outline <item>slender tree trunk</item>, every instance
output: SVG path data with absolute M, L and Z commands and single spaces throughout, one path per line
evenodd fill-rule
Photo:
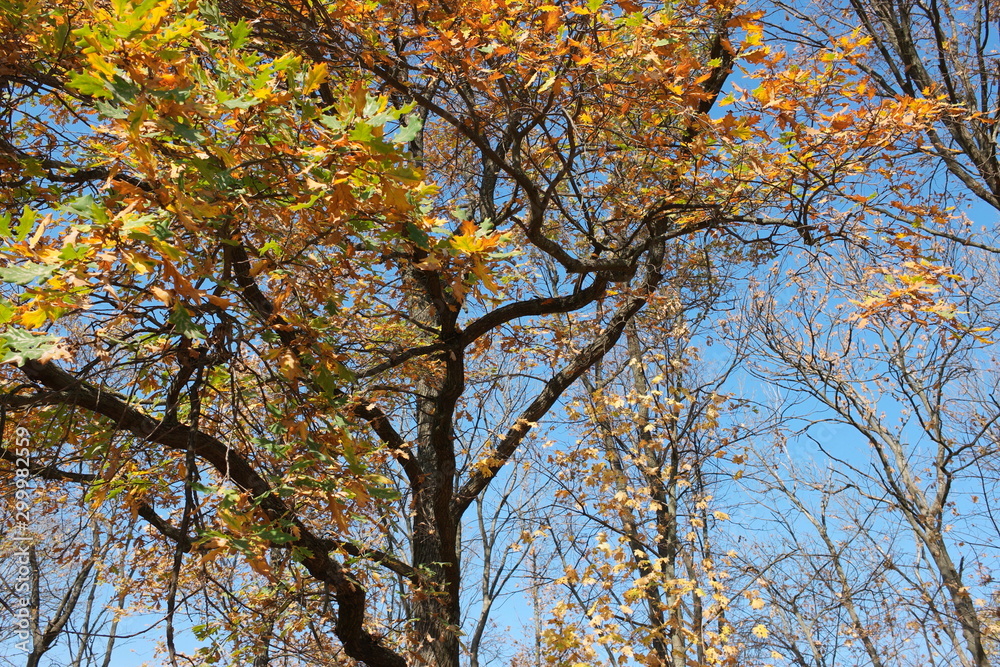
M 938 569 L 942 582 L 947 589 L 968 650 L 976 667 L 991 667 L 982 640 L 983 635 L 981 623 L 973 602 L 959 572 L 954 565 L 940 532 L 932 529 L 925 541 L 928 550 Z

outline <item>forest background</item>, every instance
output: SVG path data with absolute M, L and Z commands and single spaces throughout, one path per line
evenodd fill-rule
M 141 658 L 168 665 L 670 665 L 954 665 L 987 667 L 1000 651 L 1000 598 L 996 588 L 998 447 L 996 215 L 1000 209 L 998 8 L 986 0 L 747 2 L 720 0 L 553 2 L 408 0 L 230 2 L 3 0 L 0 4 L 0 403 L 2 522 L 0 660 L 13 665 L 119 665 Z

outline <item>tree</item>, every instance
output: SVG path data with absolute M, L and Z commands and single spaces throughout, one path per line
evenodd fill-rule
M 826 283 L 800 292 L 785 306 L 776 306 L 777 299 L 759 298 L 756 313 L 764 361 L 758 366 L 772 383 L 810 398 L 811 413 L 806 426 L 826 422 L 843 425 L 871 447 L 870 463 L 841 445 L 846 437 L 816 439 L 819 449 L 835 468 L 826 483 L 777 468 L 770 453 L 761 455 L 767 485 L 783 497 L 785 529 L 799 543 L 806 527 L 820 539 L 819 554 L 806 549 L 805 572 L 815 571 L 812 594 L 818 584 L 829 587 L 825 604 L 849 615 L 844 624 L 863 645 L 871 665 L 889 658 L 904 659 L 907 652 L 878 647 L 878 628 L 900 623 L 907 613 L 927 648 L 926 662 L 984 667 L 990 663 L 986 595 L 978 592 L 974 572 L 990 570 L 983 562 L 995 551 L 987 524 L 975 509 L 982 497 L 995 494 L 996 381 L 989 344 L 974 332 L 996 328 L 996 296 L 988 276 L 995 270 L 988 256 L 961 260 L 953 245 L 938 252 L 959 270 L 976 264 L 977 278 L 966 285 L 959 310 L 968 314 L 970 332 L 938 332 L 889 314 L 861 330 L 851 314 L 839 315 L 834 303 L 866 294 L 871 280 L 847 267 L 827 264 Z M 846 510 L 829 511 L 832 495 L 839 495 Z M 818 506 L 808 499 L 810 487 L 823 490 Z M 776 604 L 801 617 L 801 610 L 791 610 L 787 599 Z M 814 647 L 806 640 L 799 654 L 808 655 Z M 826 664 L 820 657 L 799 664 Z M 781 576 L 769 575 L 778 588 Z M 911 632 L 894 630 L 895 637 Z
M 793 16 L 804 54 L 815 53 L 849 33 L 860 36 L 870 45 L 856 63 L 865 73 L 873 94 L 885 99 L 901 97 L 946 103 L 952 110 L 942 115 L 921 134 L 911 137 L 914 157 L 932 156 L 938 160 L 946 173 L 930 191 L 937 197 L 951 191 L 944 204 L 923 209 L 912 200 L 921 194 L 912 188 L 896 191 L 902 201 L 882 211 L 917 221 L 928 234 L 941 234 L 954 241 L 969 243 L 976 236 L 967 232 L 955 234 L 948 224 L 948 205 L 957 197 L 970 195 L 996 209 L 1000 209 L 1000 164 L 997 152 L 997 110 L 1000 106 L 1000 86 L 996 78 L 996 55 L 993 40 L 998 8 L 991 3 L 980 0 L 967 3 L 954 3 L 944 0 L 917 3 L 910 0 L 878 0 L 874 2 L 851 0 L 844 2 L 818 2 L 808 6 L 778 3 L 781 13 Z M 959 187 L 942 188 L 940 182 L 946 178 Z M 774 27 L 779 32 L 786 32 L 788 23 Z M 916 168 L 931 176 L 935 170 Z
M 854 258 L 839 257 L 850 269 L 844 273 L 822 269 L 827 283 L 845 282 L 828 301 L 794 309 L 805 334 L 777 322 L 788 313 L 771 312 L 766 319 L 786 369 L 796 369 L 797 379 L 775 370 L 789 388 L 820 398 L 841 419 L 866 434 L 879 458 L 874 469 L 850 467 L 841 455 L 828 449 L 838 473 L 825 483 L 771 471 L 772 484 L 814 528 L 830 561 L 829 579 L 844 581 L 836 563 L 847 542 L 865 544 L 876 560 L 866 575 L 879 585 L 868 587 L 856 580 L 849 583 L 870 603 L 873 589 L 889 586 L 883 619 L 864 624 L 874 629 L 898 614 L 901 600 L 912 617 L 910 629 L 892 632 L 897 637 L 922 634 L 926 649 L 922 662 L 985 664 L 995 635 L 986 598 L 974 604 L 972 564 L 991 550 L 993 518 L 976 506 L 994 480 L 988 432 L 995 411 L 992 398 L 979 390 L 992 385 L 988 339 L 995 326 L 988 285 L 993 278 L 994 233 L 989 225 L 978 225 L 982 212 L 957 213 L 972 200 L 997 209 L 997 82 L 992 41 L 997 9 L 988 3 L 892 2 L 814 3 L 808 6 L 779 2 L 773 34 L 795 33 L 799 56 L 806 62 L 838 39 L 862 39 L 868 46 L 853 62 L 866 74 L 871 96 L 882 99 L 905 97 L 947 104 L 950 109 L 909 139 L 910 153 L 886 179 L 881 192 L 862 204 L 878 214 L 912 226 L 904 241 L 923 248 L 919 278 L 909 266 L 882 271 Z M 898 530 L 918 545 L 914 554 L 879 553 L 887 547 L 856 527 L 865 524 L 866 510 L 883 523 L 899 522 Z M 821 512 L 805 499 L 816 484 L 824 485 L 823 508 L 835 494 L 862 516 L 845 518 L 847 529 L 814 524 Z M 827 318 L 844 295 L 859 302 L 872 319 Z M 952 338 L 941 338 L 925 329 L 927 312 L 941 314 Z M 873 665 L 889 658 L 905 660 L 906 651 L 865 646 Z M 885 305 L 904 305 L 913 319 L 909 325 L 885 315 Z M 911 421 L 890 427 L 884 415 L 902 409 Z M 845 590 L 825 603 L 842 611 L 851 604 Z M 978 565 L 984 583 L 990 584 L 989 567 Z M 974 555 L 961 548 L 971 542 L 979 545 Z M 954 535 L 960 525 L 968 531 L 963 538 Z M 910 590 L 919 592 L 918 600 L 908 601 Z M 886 517 L 884 502 L 897 513 Z M 980 486 L 982 493 L 969 493 L 969 486 Z M 901 564 L 912 556 L 912 570 Z
M 921 638 L 934 634 L 937 623 L 919 615 L 931 611 L 901 577 L 896 577 L 891 568 L 907 559 L 893 547 L 908 540 L 904 530 L 882 510 L 860 502 L 854 486 L 841 482 L 831 465 L 827 475 L 794 467 L 789 456 L 785 462 L 776 450 L 763 449 L 753 468 L 763 471 L 755 492 L 762 497 L 759 514 L 767 517 L 760 529 L 769 533 L 744 560 L 744 567 L 761 581 L 768 610 L 769 647 L 791 663 L 803 667 L 836 664 L 857 664 L 861 665 L 950 664 L 950 652 L 920 651 Z
M 855 86 L 849 70 L 783 71 L 781 55 L 763 46 L 756 14 L 719 0 L 571 5 L 483 3 L 197 3 L 116 0 L 106 3 L 16 2 L 2 8 L 2 248 L 3 407 L 33 433 L 32 454 L 54 479 L 85 486 L 93 502 L 120 502 L 160 534 L 138 557 L 138 571 L 166 600 L 166 652 L 179 665 L 175 619 L 199 614 L 185 593 L 214 590 L 225 601 L 196 632 L 210 641 L 201 658 L 218 661 L 222 646 L 255 636 L 253 662 L 268 662 L 270 639 L 281 636 L 285 652 L 340 664 L 346 656 L 371 666 L 460 663 L 463 527 L 468 509 L 487 497 L 537 426 L 581 377 L 607 354 L 675 271 L 669 250 L 685 238 L 727 239 L 720 262 L 753 262 L 785 244 L 847 237 L 864 244 L 863 216 L 829 222 L 830 203 L 867 178 L 865 167 L 891 159 L 894 139 L 939 110 L 903 99 L 830 116 Z M 716 108 L 737 64 L 764 65 L 761 89 L 724 114 Z M 511 370 L 495 364 L 498 349 L 532 372 L 517 393 L 521 404 L 498 409 Z
M 33 484 L 13 487 L 31 498 L 25 510 L 18 509 L 20 494 L 5 497 L 4 524 L 11 526 L 0 545 L 3 556 L 0 572 L 0 604 L 12 622 L 5 627 L 2 639 L 9 664 L 68 664 L 75 667 L 111 664 L 112 657 L 123 641 L 117 630 L 129 594 L 126 587 L 115 590 L 113 582 L 128 579 L 126 554 L 132 546 L 127 530 L 121 540 L 113 537 L 112 522 L 127 527 L 136 520 L 125 512 L 110 518 L 87 511 L 82 496 L 68 498 L 64 489 L 44 482 L 50 470 L 26 462 L 23 457 L 11 457 L 11 462 L 37 478 Z
M 574 628 L 591 625 L 595 643 L 604 644 L 609 664 L 617 664 L 614 656 L 630 656 L 640 664 L 682 667 L 688 664 L 740 664 L 742 638 L 730 623 L 731 607 L 739 603 L 729 586 L 725 549 L 720 550 L 714 540 L 728 516 L 719 501 L 720 480 L 733 476 L 733 469 L 723 473 L 730 448 L 737 446 L 740 430 L 721 426 L 720 414 L 737 408 L 721 390 L 740 358 L 713 358 L 707 320 L 726 307 L 725 299 L 731 298 L 729 268 L 713 263 L 719 248 L 677 245 L 671 258 L 678 269 L 670 281 L 671 292 L 641 314 L 626 328 L 624 349 L 608 355 L 584 377 L 578 398 L 567 407 L 580 438 L 574 447 L 565 442 L 549 455 L 559 478 L 555 516 L 572 517 L 551 523 L 565 538 L 555 540 L 565 568 L 557 582 L 567 589 L 548 638 L 556 646 L 574 636 Z

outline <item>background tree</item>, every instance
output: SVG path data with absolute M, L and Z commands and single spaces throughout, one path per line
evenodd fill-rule
M 834 466 L 830 481 L 806 478 L 768 462 L 780 457 L 774 449 L 761 456 L 769 487 L 785 498 L 778 506 L 792 512 L 779 520 L 797 543 L 804 527 L 819 539 L 818 553 L 798 543 L 793 558 L 810 576 L 809 593 L 823 599 L 810 611 L 785 608 L 786 612 L 819 619 L 835 609 L 848 615 L 839 625 L 852 641 L 861 641 L 870 664 L 907 659 L 897 648 L 883 649 L 878 644 L 883 626 L 908 626 L 927 647 L 926 661 L 979 666 L 988 664 L 987 597 L 975 572 L 988 572 L 996 536 L 991 517 L 976 512 L 976 505 L 995 493 L 994 433 L 997 414 L 991 346 L 972 331 L 961 333 L 936 332 L 887 316 L 860 329 L 852 315 L 839 316 L 835 304 L 864 295 L 870 281 L 841 259 L 837 265 L 822 263 L 827 272 L 823 285 L 800 291 L 784 307 L 760 296 L 756 313 L 768 371 L 762 376 L 795 394 L 808 395 L 813 414 L 808 423 L 844 424 L 835 439 L 816 439 L 819 451 Z M 977 279 L 966 284 L 959 310 L 968 314 L 971 329 L 993 330 L 996 298 L 989 280 L 990 262 L 981 255 L 976 262 Z M 816 656 L 801 664 L 825 664 L 832 646 L 816 643 L 800 631 L 800 653 Z M 854 434 L 870 446 L 870 457 L 841 445 Z M 955 247 L 939 250 L 960 270 L 965 261 L 954 257 Z M 849 510 L 830 511 L 832 494 Z M 817 506 L 811 498 L 810 486 L 821 491 Z M 830 588 L 822 595 L 817 586 Z
M 565 569 L 558 580 L 568 591 L 559 598 L 576 602 L 576 611 L 557 610 L 562 635 L 549 634 L 552 644 L 565 643 L 574 626 L 593 626 L 594 641 L 606 645 L 608 664 L 626 664 L 628 657 L 649 665 L 737 664 L 741 648 L 729 620 L 731 599 L 725 553 L 714 542 L 728 516 L 715 496 L 721 493 L 720 480 L 732 476 L 719 470 L 738 436 L 719 424 L 730 398 L 721 391 L 738 358 L 712 358 L 706 320 L 724 307 L 730 283 L 726 267 L 717 266 L 712 256 L 720 250 L 711 245 L 677 248 L 672 262 L 679 268 L 668 293 L 627 328 L 625 348 L 608 355 L 585 376 L 579 398 L 567 408 L 581 438 L 575 447 L 556 449 L 549 458 L 558 470 L 557 515 L 574 519 L 553 520 L 554 538 Z
M 82 497 L 66 498 L 65 490 L 44 480 L 49 471 L 36 467 L 32 471 L 39 479 L 30 486 L 30 523 L 24 524 L 16 520 L 14 508 L 18 506 L 14 497 L 5 496 L 5 524 L 18 526 L 18 530 L 8 531 L 0 545 L 2 556 L 0 571 L 0 603 L 8 620 L 1 636 L 5 663 L 30 665 L 63 664 L 75 666 L 108 667 L 116 653 L 121 655 L 130 638 L 118 630 L 122 614 L 137 612 L 129 607 L 128 586 L 114 586 L 127 580 L 129 539 L 120 540 L 115 537 L 111 517 L 89 511 Z M 128 526 L 134 520 L 125 513 L 114 517 L 118 526 Z M 0 455 L 16 464 L 17 457 L 6 447 Z
M 896 188 L 896 205 L 880 208 L 882 212 L 917 223 L 926 234 L 941 235 L 954 241 L 981 245 L 990 238 L 991 225 L 972 229 L 953 229 L 948 219 L 949 206 L 969 195 L 1000 211 L 1000 164 L 997 151 L 997 115 L 1000 104 L 1000 82 L 996 77 L 997 59 L 995 40 L 998 7 L 987 1 L 953 3 L 946 0 L 915 2 L 908 0 L 880 0 L 873 2 L 850 1 L 801 5 L 779 2 L 775 15 L 793 18 L 771 26 L 776 34 L 787 35 L 793 31 L 799 54 L 809 58 L 849 34 L 862 37 L 869 45 L 855 63 L 866 74 L 871 93 L 885 99 L 905 97 L 949 104 L 952 112 L 940 115 L 937 122 L 927 127 L 920 140 L 914 136 L 912 157 L 906 167 L 936 181 L 930 189 Z M 935 202 L 936 206 L 922 207 L 918 200 L 922 194 L 940 197 L 950 194 Z M 943 172 L 926 168 L 925 155 L 938 160 Z M 987 238 L 976 240 L 978 234 L 985 232 Z

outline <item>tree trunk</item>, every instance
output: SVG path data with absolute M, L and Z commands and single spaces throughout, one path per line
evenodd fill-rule
M 424 480 L 429 483 L 415 497 L 415 516 L 413 539 L 413 563 L 418 572 L 419 590 L 415 592 L 412 603 L 414 640 L 418 664 L 436 667 L 459 667 L 460 644 L 459 639 L 460 625 L 459 570 L 457 556 L 458 531 L 456 522 L 451 521 L 447 513 L 435 512 L 435 498 L 444 495 L 438 484 L 447 484 L 450 488 L 452 475 L 429 473 Z
M 417 587 L 412 602 L 413 624 L 413 641 L 417 663 L 434 667 L 459 667 L 460 649 L 460 566 L 458 558 L 460 514 L 452 507 L 457 474 L 453 423 L 455 407 L 464 389 L 464 355 L 461 346 L 455 346 L 433 359 L 436 365 L 416 387 L 417 463 L 421 473 L 419 479 L 413 481 L 413 510 L 412 563 L 417 573 Z M 447 342 L 454 336 L 458 305 L 449 302 L 438 275 L 425 271 L 412 271 L 411 276 L 418 289 L 410 304 L 411 318 L 437 333 L 438 342 Z

